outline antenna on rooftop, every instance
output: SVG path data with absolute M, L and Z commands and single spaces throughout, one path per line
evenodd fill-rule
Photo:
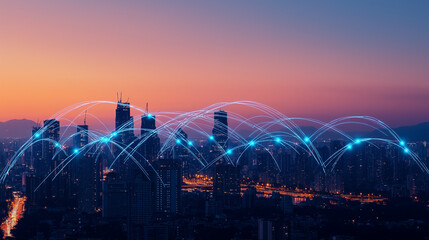
M 86 125 L 87 111 L 88 110 L 85 110 L 84 121 L 84 125 Z

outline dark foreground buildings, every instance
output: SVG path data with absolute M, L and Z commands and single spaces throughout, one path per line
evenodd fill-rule
M 48 120 L 32 131 L 34 144 L 8 179 L 7 186 L 24 191 L 27 198 L 25 214 L 14 232 L 15 239 L 268 239 L 425 239 L 429 234 L 429 179 L 398 149 L 388 144 L 360 144 L 344 154 L 334 170 L 326 174 L 318 168 L 311 156 L 299 151 L 295 152 L 274 141 L 267 144 L 253 144 L 244 152 L 230 137 L 227 111 L 214 112 L 212 135 L 204 140 L 192 140 L 182 127 L 175 131 L 172 147 L 160 154 L 160 140 L 156 127 L 156 117 L 147 111 L 141 118 L 140 136 L 131 130 L 135 125 L 129 102 L 119 101 L 116 110 L 115 131 L 108 134 L 98 150 L 88 146 L 93 138 L 90 127 L 85 123 L 73 129 L 72 144 L 60 145 L 63 130 L 57 120 Z M 325 158 L 345 146 L 344 141 L 332 140 L 314 143 L 321 155 Z M 422 161 L 429 162 L 429 146 L 421 141 L 408 146 L 422 157 Z M 208 161 L 217 160 L 210 168 L 201 170 L 196 157 L 201 157 Z M 13 144 L 2 142 L 0 159 L 8 159 L 7 149 L 13 149 Z M 131 150 L 128 146 L 135 150 L 132 159 L 122 152 Z M 74 161 L 63 166 L 68 156 L 75 156 Z M 0 197 L 6 199 L 12 197 L 6 189 Z M 135 144 L 140 139 L 147 139 L 140 147 Z M 109 168 L 114 159 L 122 162 Z M 236 167 L 233 163 L 239 155 L 241 159 Z M 49 172 L 55 173 L 41 184 Z M 278 161 L 278 166 L 272 161 L 274 156 Z M 144 167 L 144 172 L 137 164 Z

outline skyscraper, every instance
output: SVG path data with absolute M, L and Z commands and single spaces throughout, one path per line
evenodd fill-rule
M 97 179 L 98 174 L 96 174 L 99 169 L 98 165 L 93 156 L 91 149 L 84 148 L 88 143 L 88 125 L 77 125 L 77 132 L 74 141 L 74 146 L 75 150 L 79 151 L 74 161 L 75 173 L 75 181 L 77 185 L 77 195 L 78 211 L 84 212 L 91 213 L 95 211 L 97 202 L 97 194 L 96 189 L 97 183 L 99 179 Z
M 33 127 L 32 132 L 33 139 L 33 143 L 31 146 L 31 167 L 36 169 L 39 168 L 39 164 L 41 164 L 42 158 L 42 142 L 38 140 L 42 139 L 41 138 L 40 127 Z
M 181 209 L 181 198 L 182 200 L 181 191 L 182 180 L 181 165 L 175 160 L 163 159 L 156 162 L 155 169 L 159 176 L 153 176 L 151 180 L 155 183 L 154 187 L 155 189 L 154 193 L 155 199 L 155 208 L 158 218 L 162 218 L 174 216 L 176 214 L 180 213 Z
M 175 146 L 173 149 L 173 157 L 174 159 L 178 159 L 182 162 L 189 159 L 189 151 L 187 147 L 185 147 L 189 144 L 188 140 L 188 136 L 185 131 L 181 128 L 179 128 L 176 133 L 175 136 L 176 145 Z
M 146 110 L 147 111 L 145 115 L 141 117 L 141 138 L 144 142 L 141 146 L 141 152 L 144 157 L 148 160 L 153 162 L 156 158 L 160 147 L 160 140 L 157 134 L 156 129 L 156 120 L 155 116 L 151 114 Z
M 133 121 L 133 117 L 131 116 L 130 103 L 128 102 L 122 102 L 121 98 L 117 103 L 115 122 L 115 130 L 118 134 L 116 141 L 123 144 L 128 144 L 130 140 L 134 135 L 133 130 L 132 130 L 134 126 Z
M 143 233 L 144 235 L 143 227 L 148 225 L 152 222 L 153 218 L 153 204 L 152 183 L 150 179 L 140 171 L 141 170 L 136 169 L 134 174 L 132 174 L 132 178 L 129 179 L 127 183 L 128 191 L 128 217 L 127 215 L 128 223 L 128 239 L 142 239 Z
M 130 161 L 125 161 L 127 154 L 133 149 L 128 146 L 132 143 L 135 138 L 133 129 L 134 127 L 133 117 L 130 114 L 130 104 L 128 101 L 123 103 L 121 98 L 117 103 L 115 122 L 115 130 L 117 135 L 114 139 L 115 143 L 116 143 L 113 147 L 114 156 L 117 157 L 121 154 L 117 161 L 117 167 L 116 169 L 118 173 L 120 178 L 126 178 L 128 174 L 126 173 L 134 171 L 132 170 L 137 167 Z
M 57 150 L 57 147 L 55 143 L 59 141 L 60 133 L 60 122 L 55 119 L 44 120 L 42 137 L 46 140 L 42 140 L 42 158 L 39 165 L 37 164 L 36 172 L 40 175 L 45 176 L 52 170 L 54 169 L 58 162 L 57 157 L 54 160 L 54 155 Z
M 128 196 L 127 191 L 126 182 L 122 180 L 118 179 L 116 172 L 111 172 L 107 174 L 105 179 L 103 183 L 103 194 L 102 201 L 103 217 L 115 221 L 124 221 L 127 217 Z
M 227 147 L 228 133 L 228 127 L 227 112 L 222 110 L 215 112 L 214 113 L 214 127 L 212 131 L 213 137 L 214 135 L 214 139 L 221 147 L 225 148 Z
M 86 125 L 78 125 L 77 128 L 77 134 L 75 135 L 74 142 L 74 147 L 77 148 L 81 148 L 88 144 L 88 125 L 84 124 Z

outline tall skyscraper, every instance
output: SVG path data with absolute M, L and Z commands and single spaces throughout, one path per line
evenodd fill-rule
M 89 142 L 88 133 L 88 129 L 89 131 L 88 125 L 84 124 L 85 125 L 78 125 L 77 128 L 77 134 L 75 135 L 74 142 L 74 147 L 77 148 L 81 148 L 88 144 Z
M 41 138 L 40 127 L 33 127 L 32 132 L 33 139 L 33 143 L 31 146 L 31 162 L 30 166 L 35 169 L 37 169 L 41 163 L 42 161 L 42 142 L 38 140 L 42 139 Z
M 227 112 L 222 110 L 215 112 L 214 113 L 214 127 L 212 131 L 213 137 L 214 135 L 214 139 L 221 147 L 225 148 L 227 147 L 228 135 L 228 127 Z
M 95 160 L 92 153 L 91 149 L 84 148 L 88 143 L 88 125 L 77 125 L 77 132 L 74 141 L 74 150 L 77 150 L 78 152 L 74 161 L 75 182 L 77 185 L 77 196 L 78 210 L 81 212 L 93 213 L 96 209 L 97 201 L 97 184 L 99 180 L 97 177 L 98 176 L 97 171 L 99 171 L 99 165 Z
M 176 133 L 175 136 L 176 145 L 175 146 L 173 149 L 173 158 L 176 159 L 180 160 L 181 162 L 184 161 L 188 160 L 189 156 L 189 151 L 187 146 L 187 144 L 190 148 L 188 140 L 188 136 L 185 131 L 181 128 L 179 128 Z
M 154 161 L 156 159 L 158 152 L 160 148 L 160 140 L 157 134 L 156 129 L 156 117 L 148 112 L 148 109 L 146 109 L 146 113 L 141 119 L 141 139 L 145 141 L 143 143 L 141 146 L 141 152 L 144 157 L 148 160 L 150 161 Z
M 115 122 L 115 130 L 117 135 L 114 139 L 115 143 L 118 144 L 112 147 L 115 157 L 119 156 L 121 154 L 117 161 L 116 169 L 118 173 L 120 178 L 127 178 L 128 172 L 132 172 L 136 167 L 132 161 L 124 161 L 128 157 L 127 154 L 133 149 L 130 147 L 128 147 L 133 141 L 135 139 L 133 127 L 134 128 L 133 116 L 132 118 L 131 113 L 130 104 L 128 101 L 123 103 L 121 98 L 117 103 Z M 122 151 L 125 150 L 125 152 Z
M 59 141 L 60 135 L 60 122 L 55 119 L 44 120 L 43 128 L 34 128 L 33 133 L 35 141 L 42 140 L 36 143 L 32 151 L 34 162 L 34 168 L 36 177 L 33 179 L 36 183 L 31 185 L 39 185 L 44 178 L 48 176 L 49 173 L 55 169 L 59 161 L 59 155 L 54 155 L 58 150 L 57 142 Z M 39 205 L 42 206 L 52 205 L 57 200 L 61 190 L 64 190 L 60 186 L 60 177 L 53 182 L 52 178 L 45 181 L 37 191 L 39 192 L 34 196 L 41 196 L 35 198 Z M 32 189 L 29 191 L 33 191 L 36 189 Z
M 122 102 L 121 98 L 117 103 L 115 122 L 115 130 L 118 134 L 116 141 L 123 144 L 127 144 L 131 141 L 130 140 L 134 135 L 133 130 L 132 130 L 134 126 L 133 122 L 133 118 L 131 115 L 130 103 L 128 102 Z
M 42 141 L 42 158 L 39 165 L 37 163 L 36 172 L 40 175 L 45 176 L 54 169 L 58 162 L 57 157 L 54 160 L 54 155 L 57 150 L 57 147 L 55 143 L 59 141 L 60 133 L 60 122 L 55 119 L 44 120 L 43 129 L 43 133 L 41 134 L 45 140 Z

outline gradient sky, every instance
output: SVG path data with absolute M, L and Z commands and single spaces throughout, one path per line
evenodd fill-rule
M 116 92 L 121 91 L 134 105 L 143 106 L 148 101 L 153 111 L 195 110 L 220 101 L 253 100 L 272 106 L 289 116 L 311 117 L 326 120 L 348 115 L 372 115 L 394 126 L 429 121 L 429 1 L 221 1 L 151 1 L 144 3 L 140 1 L 54 1 L 0 1 L 0 121 L 16 118 L 44 119 L 61 109 L 75 103 L 90 100 L 116 100 Z M 114 117 L 111 111 L 100 117 Z

